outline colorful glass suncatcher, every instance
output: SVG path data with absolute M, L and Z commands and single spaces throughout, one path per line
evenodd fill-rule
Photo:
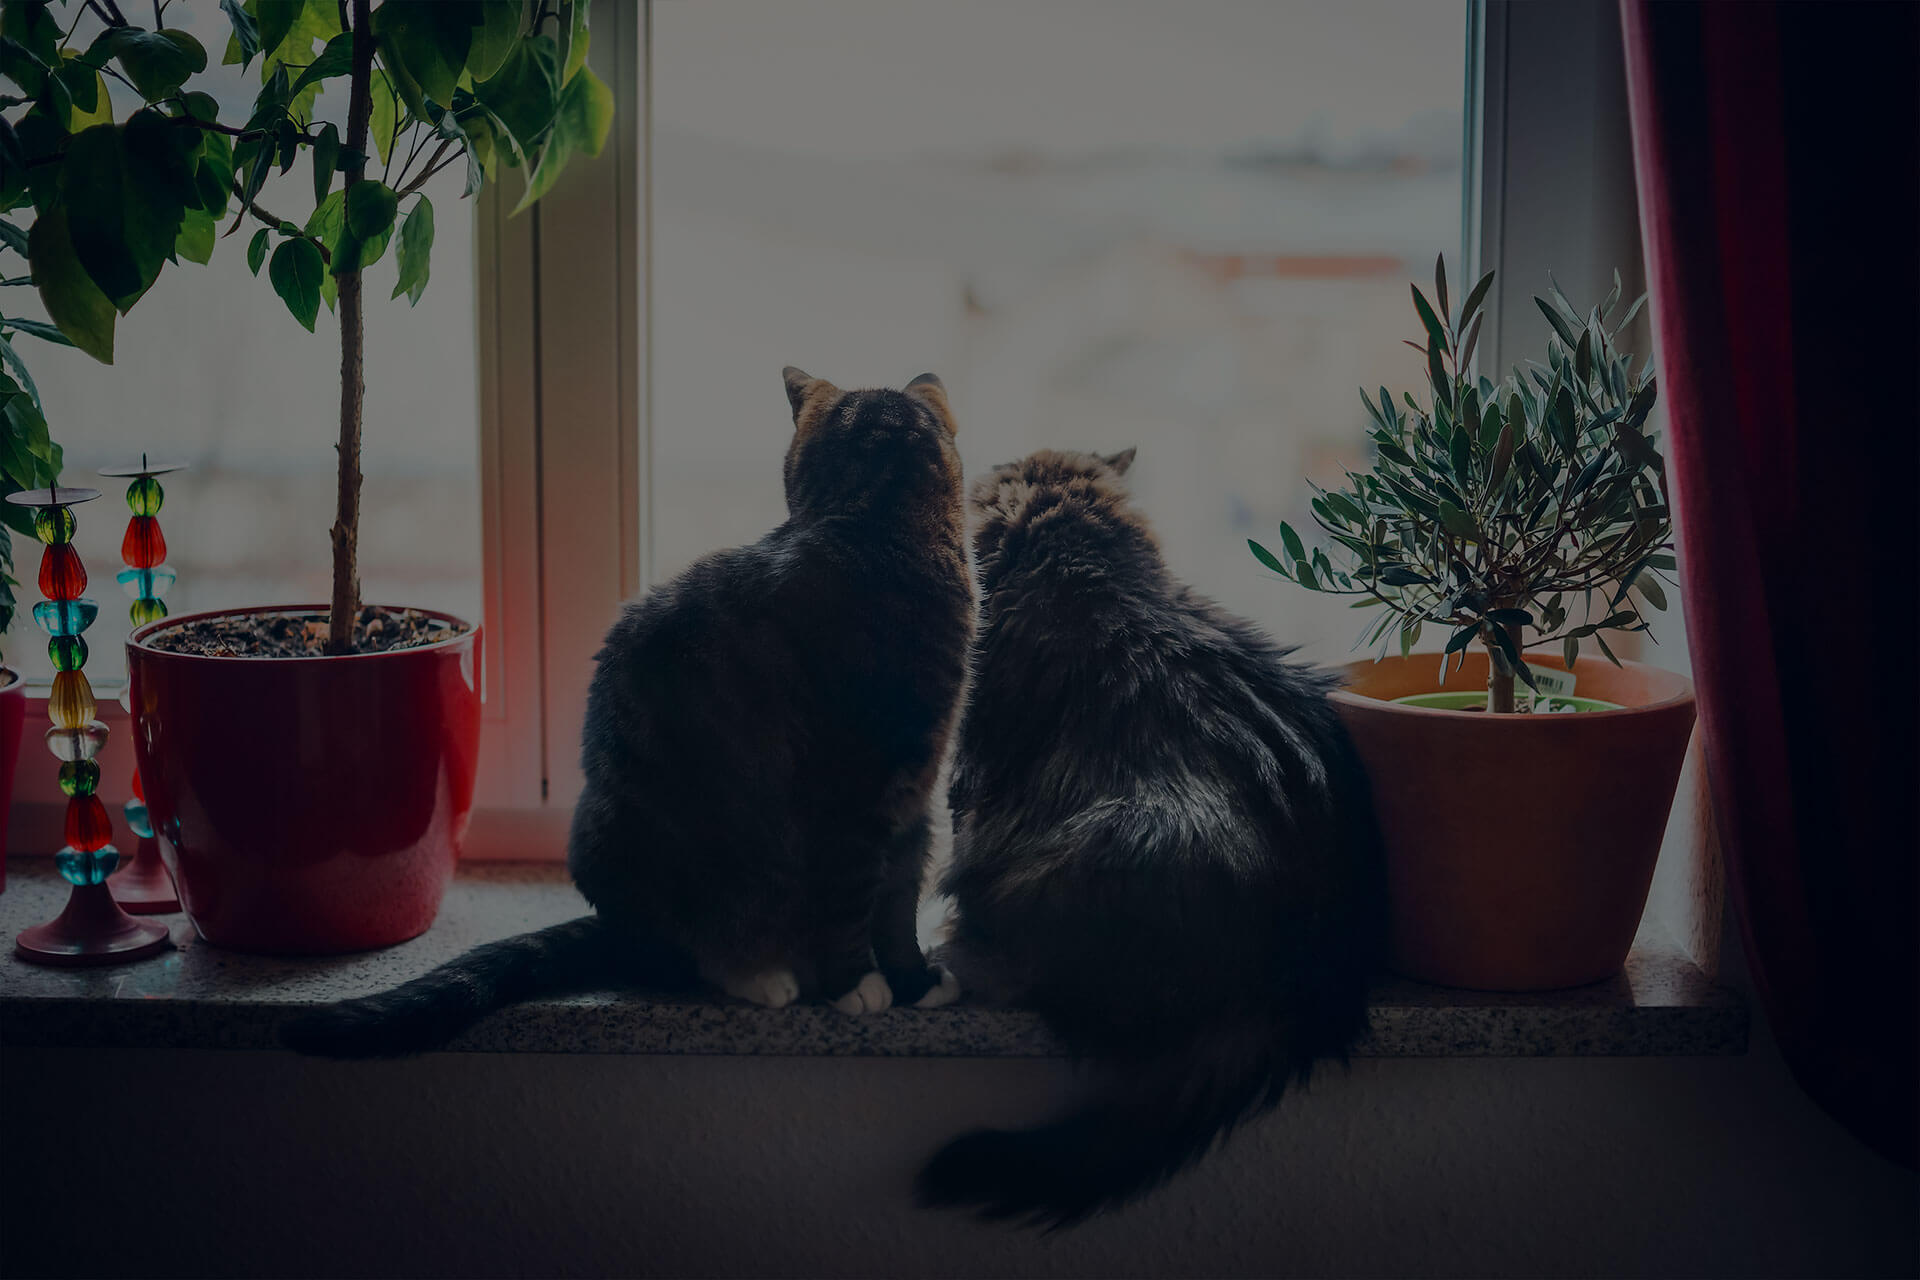
M 83 669 L 88 656 L 84 634 L 97 618 L 97 604 L 83 596 L 88 576 L 73 543 L 78 524 L 71 507 L 99 497 L 96 489 L 57 487 L 8 495 L 8 502 L 36 509 L 35 531 L 45 547 L 38 580 L 47 599 L 33 606 L 33 616 L 49 637 L 49 650 L 56 672 L 47 704 L 51 724 L 44 736 L 50 751 L 60 761 L 59 784 L 68 798 L 64 825 L 65 845 L 55 856 L 56 867 L 72 887 L 67 906 L 56 920 L 23 931 L 16 940 L 16 955 L 30 962 L 71 965 L 111 963 L 153 954 L 169 945 L 168 930 L 160 924 L 138 920 L 119 909 L 106 885 L 120 858 L 111 842 L 111 819 L 97 794 L 101 770 L 96 759 L 110 737 L 107 726 L 96 718 L 97 702 Z
M 126 500 L 131 516 L 120 548 L 124 567 L 116 579 L 131 600 L 128 617 L 135 628 L 169 616 L 164 596 L 177 580 L 176 572 L 165 563 L 166 543 L 157 518 L 166 497 L 158 477 L 182 469 L 178 463 L 154 464 L 143 454 L 139 464 L 102 469 L 100 475 L 128 479 Z M 133 860 L 112 881 L 113 895 L 126 911 L 143 914 L 177 911 L 180 906 L 173 881 L 162 859 L 146 803 L 142 781 L 136 768 L 130 779 L 130 797 L 123 806 L 123 815 L 139 842 Z M 121 699 L 130 711 L 130 687 Z

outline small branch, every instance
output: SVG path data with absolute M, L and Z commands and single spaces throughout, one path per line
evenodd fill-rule
M 445 139 L 430 157 L 426 168 L 408 184 L 399 189 L 396 195 L 405 196 L 416 192 L 433 176 L 458 158 L 460 153 L 441 159 L 448 149 L 456 145 L 453 139 Z
M 112 15 L 113 25 L 122 26 L 130 25 L 124 15 L 120 10 L 114 0 L 102 0 L 106 8 Z
M 243 209 L 270 227 L 277 229 L 284 223 L 290 221 L 282 218 L 254 202 L 243 201 Z M 324 263 L 330 264 L 330 254 L 326 246 L 318 237 L 308 234 L 302 233 L 301 237 L 310 241 L 317 248 Z

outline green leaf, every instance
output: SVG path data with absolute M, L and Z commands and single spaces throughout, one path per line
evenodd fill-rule
M 319 252 L 310 241 L 302 238 L 285 240 L 275 251 L 269 265 L 269 280 L 295 318 L 310 332 L 314 330 L 320 299 L 320 288 L 324 272 Z
M 41 214 L 31 228 L 29 258 L 35 283 L 48 314 L 71 343 L 103 363 L 112 364 L 116 316 L 113 305 L 83 267 L 72 244 L 66 208 L 56 207 Z
M 247 262 L 251 273 L 257 277 L 260 269 L 264 263 L 269 245 L 271 231 L 261 227 L 251 239 L 247 252 Z
M 259 25 L 254 16 L 248 13 L 240 0 L 221 0 L 221 7 L 227 16 L 240 54 L 240 64 L 244 67 L 260 52 L 260 32 Z
M 386 0 L 373 14 L 373 26 L 385 66 L 396 75 L 396 91 L 415 87 L 424 98 L 442 107 L 450 105 L 458 80 L 464 70 L 476 27 L 483 18 L 482 7 L 471 0 Z M 425 119 L 420 103 L 408 100 L 408 106 Z
M 325 199 L 333 178 L 340 149 L 338 128 L 330 122 L 320 128 L 311 147 L 312 156 L 314 200 L 317 205 Z
M 1431 340 L 1426 350 L 1430 382 L 1435 404 L 1448 409 L 1452 407 L 1452 382 L 1446 375 L 1442 361 L 1441 344 Z
M 1248 538 L 1248 545 L 1252 553 L 1258 561 L 1268 569 L 1285 577 L 1291 578 L 1290 574 L 1281 561 L 1277 558 L 1265 547 L 1256 541 Z
M 196 39 L 185 31 L 174 29 L 147 31 L 131 27 L 114 27 L 105 33 L 106 48 L 136 89 L 148 103 L 174 95 L 190 76 L 206 70 L 207 53 Z
M 89 129 L 71 139 L 61 173 L 71 241 L 76 255 L 96 284 L 123 312 L 149 287 L 174 247 L 184 206 L 160 172 L 169 167 L 157 153 L 172 145 L 172 139 L 153 137 L 153 127 L 139 128 L 142 112 L 123 130 L 106 124 Z M 143 161 L 139 173 L 134 172 L 129 147 L 140 145 Z
M 520 33 L 522 10 L 521 0 L 483 0 L 481 22 L 474 32 L 464 67 L 472 82 L 478 82 L 492 76 L 509 54 Z M 583 10 L 586 5 L 576 2 L 575 10 Z
M 309 64 L 292 83 L 290 95 L 297 96 L 306 88 L 325 78 L 350 74 L 352 68 L 352 33 L 343 33 L 330 39 L 319 55 Z
M 570 84 L 586 63 L 590 42 L 588 23 L 589 0 L 573 0 L 571 6 L 568 50 L 561 78 L 563 84 Z
M 1617 667 L 1621 666 L 1620 660 L 1613 653 L 1603 636 L 1596 633 L 1593 637 L 1608 661 Z
M 529 160 L 555 118 L 559 106 L 558 55 L 554 39 L 544 35 L 518 41 L 493 77 L 475 84 L 474 96 L 504 126 L 522 157 Z
M 1478 310 L 1493 282 L 1495 273 L 1490 271 L 1483 275 L 1470 291 L 1462 305 L 1459 322 L 1463 328 Z
M 1443 351 L 1448 349 L 1446 330 L 1432 307 L 1415 284 L 1410 287 L 1416 309 L 1429 337 L 1428 347 L 1430 351 L 1436 348 Z
M 1634 589 L 1638 591 L 1646 601 L 1656 609 L 1664 612 L 1667 608 L 1667 602 L 1663 591 L 1651 572 L 1643 569 L 1634 579 Z
M 1306 559 L 1306 554 L 1302 540 L 1289 523 L 1283 521 L 1280 525 L 1280 532 L 1284 549 L 1291 560 L 1298 561 Z
M 1444 264 L 1444 254 L 1437 254 L 1435 266 L 1435 296 L 1438 314 L 1444 318 L 1450 310 Z
M 1535 621 L 1531 613 L 1523 609 L 1507 608 L 1496 608 L 1488 611 L 1486 615 L 1489 619 L 1503 624 L 1514 625 L 1533 626 Z
M 270 58 L 278 52 L 281 45 L 292 31 L 306 4 L 306 0 L 258 0 L 258 49 Z
M 396 298 L 405 292 L 411 304 L 416 306 L 429 280 L 430 253 L 434 238 L 434 212 L 430 201 L 422 194 L 403 225 L 396 251 L 399 278 L 390 297 Z
M 206 264 L 210 259 L 215 246 L 217 231 L 214 215 L 198 208 L 185 211 L 175 245 L 175 252 L 178 256 L 199 264 Z
M 397 99 L 389 76 L 383 71 L 376 71 L 372 79 L 370 133 L 382 164 L 388 161 L 395 138 L 399 114 Z
M 1578 659 L 1580 646 L 1578 638 L 1570 635 L 1563 640 L 1562 654 L 1565 665 L 1569 672 L 1573 670 Z
M 1476 622 L 1458 628 L 1450 637 L 1444 649 L 1444 655 L 1450 655 L 1462 651 L 1470 645 L 1481 630 L 1480 624 Z
M 5 326 L 56 344 L 70 347 L 76 345 L 55 326 L 39 321 L 16 316 L 4 318 Z
M 364 241 L 390 231 L 397 211 L 398 196 L 391 188 L 377 181 L 361 181 L 354 184 L 346 190 L 345 213 L 347 230 L 355 237 Z
M 1545 300 L 1536 295 L 1534 299 L 1535 303 L 1557 334 L 1569 349 L 1575 346 L 1577 341 L 1569 324 L 1561 316 L 1556 309 Z
M 1480 541 L 1483 535 L 1471 515 L 1452 503 L 1443 499 L 1438 504 L 1438 517 L 1443 528 L 1450 535 L 1472 541 Z
M 1434 585 L 1437 581 L 1429 576 L 1421 574 L 1403 565 L 1390 565 L 1381 570 L 1379 577 L 1381 582 L 1393 586 Z
M 614 99 L 608 86 L 590 69 L 582 69 L 563 89 L 552 133 L 529 187 L 530 199 L 538 199 L 548 191 L 565 163 L 578 153 L 593 157 L 600 155 L 615 116 Z M 528 204 L 528 197 L 523 197 L 520 208 Z

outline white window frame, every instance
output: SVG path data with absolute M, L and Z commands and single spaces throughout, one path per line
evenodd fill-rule
M 649 84 L 651 0 L 596 7 L 590 61 L 616 97 L 616 119 L 601 157 L 575 160 L 560 183 L 534 208 L 514 218 L 515 181 L 491 185 L 479 198 L 475 238 L 486 687 L 478 787 L 465 855 L 472 859 L 558 859 L 580 783 L 578 749 L 593 655 L 620 605 L 651 582 L 649 506 Z M 1492 265 L 1499 271 L 1479 349 L 1488 374 L 1542 347 L 1546 326 L 1530 301 L 1551 271 L 1573 298 L 1603 297 L 1619 265 L 1630 296 L 1642 287 L 1618 19 L 1613 0 L 1579 0 L 1551 5 L 1475 0 L 1469 6 L 1463 232 L 1464 278 Z M 10 845 L 25 852 L 58 848 L 62 798 L 24 750 Z M 114 778 L 132 769 L 125 714 L 105 700 L 101 712 L 115 731 L 102 767 Z

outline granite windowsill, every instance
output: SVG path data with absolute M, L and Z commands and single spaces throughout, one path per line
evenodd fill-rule
M 279 1022 L 306 1006 L 375 991 L 412 977 L 481 942 L 568 919 L 584 909 L 558 866 L 480 864 L 461 870 L 434 928 L 421 938 L 378 953 L 322 958 L 259 957 L 225 952 L 199 941 L 183 916 L 172 916 L 175 951 L 146 961 L 110 968 L 66 970 L 29 966 L 11 955 L 11 939 L 20 929 L 56 915 L 67 890 L 46 859 L 13 860 L 0 902 L 0 1043 L 10 1047 L 143 1047 L 271 1049 Z M 1654 924 L 1644 928 L 1622 976 L 1571 991 L 1521 995 L 1460 991 L 1387 978 L 1371 994 L 1371 1030 L 1357 1052 L 1367 1057 L 1717 1055 L 1745 1052 L 1749 1011 L 1740 995 L 1709 980 Z M 964 1005 L 848 1018 L 820 1005 L 772 1011 L 736 1003 L 601 993 L 533 1002 L 495 1014 L 454 1043 L 453 1050 L 487 1052 L 946 1057 L 1050 1057 L 1063 1052 L 1033 1014 Z

